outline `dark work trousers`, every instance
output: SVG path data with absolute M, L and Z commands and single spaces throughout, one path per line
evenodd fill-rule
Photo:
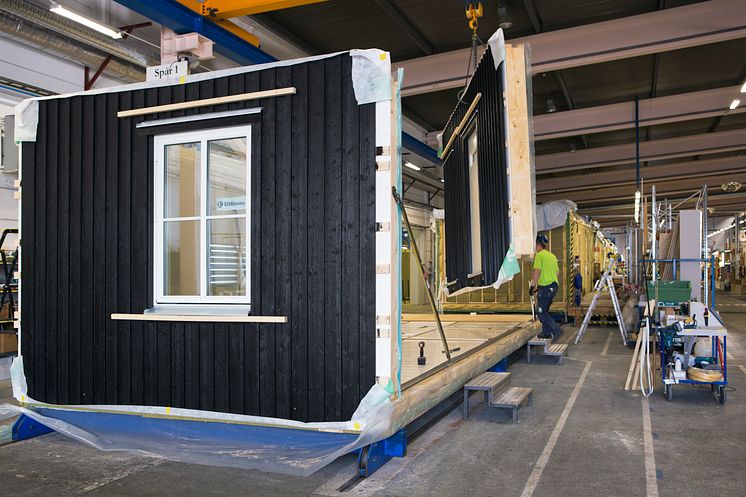
M 551 316 L 549 312 L 550 307 L 558 289 L 557 283 L 553 283 L 547 286 L 540 286 L 537 293 L 538 305 L 538 312 L 539 318 L 542 324 L 542 334 L 559 336 L 561 330 L 559 326 Z

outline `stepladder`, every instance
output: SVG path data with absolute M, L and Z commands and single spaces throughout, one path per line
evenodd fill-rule
M 582 339 L 586 331 L 594 313 L 596 307 L 602 294 L 606 291 L 609 293 L 615 315 L 623 342 L 626 346 L 628 342 L 628 337 L 615 287 L 613 281 L 613 271 L 616 264 L 615 258 L 610 256 L 607 267 L 602 276 L 596 283 L 594 287 L 594 295 L 586 313 L 575 341 L 577 345 Z

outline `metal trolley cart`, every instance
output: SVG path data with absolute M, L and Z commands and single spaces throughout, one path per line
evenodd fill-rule
M 712 312 L 711 320 L 717 321 L 715 326 L 684 328 L 679 323 L 659 329 L 661 361 L 661 373 L 666 399 L 671 402 L 673 396 L 673 386 L 678 384 L 709 385 L 716 394 L 720 404 L 725 404 L 726 400 L 727 372 L 727 331 L 723 326 L 719 316 Z M 702 369 L 695 367 L 695 373 L 691 373 L 692 367 L 687 367 L 696 340 L 701 337 L 709 337 L 711 341 L 711 356 L 708 362 L 710 369 Z M 674 353 L 675 342 L 680 342 L 684 353 Z M 708 376 L 718 379 L 709 380 Z

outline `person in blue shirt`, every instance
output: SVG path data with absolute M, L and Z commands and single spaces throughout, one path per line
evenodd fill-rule
M 581 323 L 580 317 L 581 313 L 582 289 L 582 276 L 580 273 L 579 257 L 576 255 L 573 264 L 573 271 L 574 273 L 573 280 L 575 314 L 575 323 L 576 327 L 579 327 Z

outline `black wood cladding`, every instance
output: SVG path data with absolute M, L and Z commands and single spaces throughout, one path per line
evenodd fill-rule
M 23 262 L 22 351 L 31 398 L 57 404 L 105 404 L 169 406 L 312 421 L 347 420 L 375 380 L 375 104 L 358 105 L 353 92 L 349 54 L 327 59 L 181 85 L 41 101 L 37 142 L 23 144 L 22 252 Z M 291 86 L 297 87 L 296 95 L 146 116 L 155 119 L 262 106 L 252 138 L 251 253 L 252 315 L 288 315 L 288 324 L 128 322 L 110 320 L 110 313 L 141 313 L 153 304 L 153 196 L 152 137 L 134 126 L 144 118 L 118 119 L 116 111 Z M 191 128 L 237 124 L 231 121 L 190 123 Z
M 478 93 L 482 96 L 468 125 L 454 141 L 450 152 L 443 164 L 444 170 L 446 225 L 447 280 L 457 282 L 455 288 L 469 286 L 468 275 L 473 272 L 471 266 L 470 198 L 467 138 L 475 121 L 477 132 L 479 167 L 478 174 L 483 276 L 480 283 L 486 285 L 495 282 L 510 242 L 504 117 L 503 84 L 500 72 L 495 68 L 489 47 L 481 60 L 465 94 L 455 109 L 443 134 L 443 144 L 447 143 Z

